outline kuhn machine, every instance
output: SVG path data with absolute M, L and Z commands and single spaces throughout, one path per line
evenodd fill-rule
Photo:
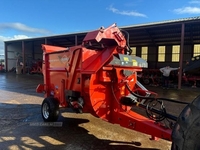
M 102 27 L 98 30 L 90 32 L 86 35 L 81 45 L 66 48 L 47 45 L 42 45 L 43 53 L 43 66 L 44 84 L 39 84 L 36 91 L 45 93 L 45 98 L 41 107 L 41 111 L 44 121 L 52 122 L 57 120 L 59 116 L 59 107 L 70 107 L 77 113 L 82 113 L 86 112 L 114 124 L 118 124 L 124 127 L 144 133 L 152 136 L 152 138 L 156 137 L 172 141 L 172 150 L 187 150 L 200 149 L 200 127 L 200 97 L 197 97 L 191 104 L 164 98 L 158 98 L 157 94 L 146 89 L 141 83 L 137 81 L 137 72 L 141 72 L 143 68 L 149 67 L 148 66 L 147 62 L 141 58 L 131 55 L 131 49 L 128 43 L 129 36 L 127 32 L 119 29 L 114 23 L 113 25 L 107 28 Z M 179 117 L 167 113 L 163 103 L 163 101 L 168 101 L 176 103 L 188 104 L 182 112 Z M 136 111 L 135 107 L 143 109 L 145 113 L 141 113 Z M 170 125 L 163 124 L 162 121 L 167 119 Z

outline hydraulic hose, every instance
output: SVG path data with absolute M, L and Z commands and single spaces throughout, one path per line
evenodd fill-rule
M 130 88 L 128 84 L 126 84 L 126 87 L 131 94 L 138 98 L 143 99 L 156 100 L 160 100 L 172 102 L 182 104 L 190 104 L 187 102 L 183 102 L 171 99 L 165 98 L 161 98 L 147 97 L 139 95 L 133 92 Z
M 123 29 L 119 30 L 126 35 L 125 37 L 127 42 L 126 47 L 127 45 L 127 48 L 126 55 L 128 51 L 128 55 L 131 55 L 132 54 L 132 50 L 129 44 L 129 33 L 125 30 L 121 30 Z

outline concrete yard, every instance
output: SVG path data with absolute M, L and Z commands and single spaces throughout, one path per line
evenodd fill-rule
M 61 115 L 57 123 L 53 124 L 46 124 L 43 122 L 40 110 L 41 104 L 43 100 L 43 94 L 39 94 L 34 91 L 39 83 L 43 83 L 43 77 L 40 75 L 17 75 L 13 73 L 1 73 L 0 78 L 0 149 L 11 150 L 45 149 L 74 150 L 129 150 L 127 149 L 136 150 L 170 150 L 171 142 L 159 139 L 158 141 L 149 140 L 151 136 L 120 127 L 120 126 L 111 124 L 94 117 L 89 114 L 78 114 L 62 111 L 61 110 Z M 178 90 L 174 89 L 164 90 L 158 87 L 147 87 L 152 91 L 158 92 L 161 97 L 171 98 L 189 102 L 193 100 L 198 94 L 200 90 L 199 89 L 185 88 Z M 173 113 L 178 116 L 183 107 L 175 105 L 169 105 L 168 111 Z

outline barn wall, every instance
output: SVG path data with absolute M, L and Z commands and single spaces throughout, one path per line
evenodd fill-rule
M 151 68 L 155 68 L 156 66 L 157 58 L 157 54 L 156 56 L 157 52 L 157 47 L 155 46 L 152 46 L 148 47 L 148 67 Z
M 157 69 L 163 67 L 167 65 L 170 65 L 172 67 L 177 67 L 179 66 L 179 62 L 173 62 L 171 61 L 172 55 L 172 46 L 174 45 L 166 45 L 166 51 L 165 58 L 165 62 L 157 62 L 158 58 L 158 46 L 149 46 L 148 49 L 148 65 L 149 69 Z M 193 45 L 184 45 L 183 58 L 183 68 L 185 65 L 187 60 L 190 60 L 192 56 L 193 52 Z M 136 55 L 140 57 L 141 57 L 141 47 L 136 47 Z
M 16 68 L 17 64 L 18 65 L 20 64 L 16 62 L 23 62 L 23 58 L 25 61 L 25 67 L 31 67 L 33 61 L 40 59 L 41 61 L 43 52 L 41 48 L 41 45 L 44 44 L 44 40 L 41 41 L 32 41 L 24 42 L 24 59 L 23 57 L 22 42 L 14 42 L 11 44 L 7 44 L 7 68 L 6 68 L 8 71 L 14 69 L 12 68 Z M 20 61 L 17 61 L 18 60 Z
M 34 54 L 33 52 L 34 59 L 42 59 L 43 57 L 43 55 L 42 44 L 46 44 L 44 42 L 44 40 L 40 41 L 35 41 L 34 44 L 34 50 L 33 48 Z
M 35 69 L 37 68 L 38 62 L 41 62 L 43 54 L 43 52 L 41 48 L 42 46 L 40 45 L 44 44 L 45 41 L 43 40 L 35 40 L 37 41 L 33 41 L 25 43 L 25 63 L 26 61 L 25 65 L 26 63 L 25 69 L 25 73 L 30 73 Z
M 17 59 L 19 57 L 22 55 L 22 51 L 21 42 L 17 42 L 19 43 L 14 43 L 7 45 L 7 55 L 8 65 L 7 63 L 8 68 L 6 69 L 10 70 L 11 70 L 11 69 L 16 67 Z

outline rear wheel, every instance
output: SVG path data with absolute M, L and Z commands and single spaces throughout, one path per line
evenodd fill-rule
M 43 102 L 41 107 L 41 111 L 42 117 L 45 122 L 52 122 L 57 121 L 57 120 L 59 116 L 59 103 L 53 98 L 45 98 Z
M 200 141 L 199 143 L 200 137 L 200 96 L 196 97 L 193 102 L 185 107 L 178 118 L 178 119 L 172 132 L 172 145 L 171 150 L 199 150 L 200 148 Z

